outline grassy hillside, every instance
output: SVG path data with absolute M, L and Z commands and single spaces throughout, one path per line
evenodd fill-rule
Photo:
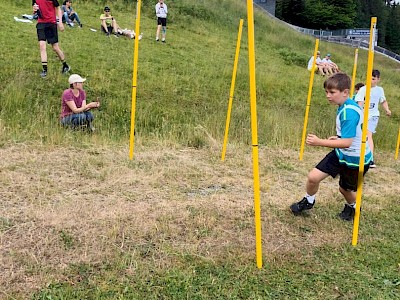
M 260 160 L 260 188 L 262 219 L 263 269 L 257 270 L 255 260 L 252 161 L 250 146 L 250 131 L 246 26 L 244 30 L 226 162 L 221 163 L 220 156 L 239 19 L 246 18 L 245 2 L 241 0 L 166 0 L 170 11 L 166 45 L 155 42 L 154 1 L 143 1 L 142 28 L 144 39 L 140 41 L 135 160 L 128 160 L 133 41 L 122 38 L 106 37 L 89 29 L 99 29 L 99 16 L 105 4 L 109 4 L 120 26 L 134 28 L 134 7 L 130 0 L 76 0 L 73 4 L 84 24 L 83 29 L 67 28 L 60 36 L 60 44 L 73 71 L 87 77 L 85 87 L 89 100 L 102 96 L 102 108 L 96 112 L 95 135 L 65 130 L 58 126 L 61 92 L 68 87 L 67 76 L 60 75 L 61 65 L 49 49 L 49 72 L 46 80 L 39 77 L 41 69 L 34 25 L 14 22 L 13 17 L 30 12 L 30 2 L 25 0 L 0 1 L 4 17 L 0 19 L 1 62 L 0 89 L 0 299 L 301 299 L 400 299 L 400 242 L 397 230 L 400 226 L 400 162 L 393 160 L 394 145 L 397 135 L 399 107 L 396 90 L 399 80 L 398 64 L 376 55 L 376 67 L 382 70 L 382 82 L 394 116 L 390 119 L 382 116 L 376 137 L 378 168 L 369 171 L 365 179 L 358 247 L 351 246 L 352 224 L 336 218 L 344 205 L 335 179 L 328 179 L 321 185 L 314 210 L 303 217 L 293 217 L 288 206 L 303 197 L 306 174 L 326 153 L 326 149 L 306 148 L 303 162 L 297 159 L 310 73 L 304 68 L 314 48 L 314 39 L 299 34 L 256 11 L 255 17 Z M 316 77 L 308 130 L 327 137 L 334 132 L 335 108 L 327 103 L 322 89 L 323 77 Z M 322 42 L 320 52 L 330 52 L 344 71 L 352 72 L 354 49 Z M 365 80 L 367 51 L 360 51 L 358 81 Z
M 167 44 L 156 44 L 155 39 L 155 24 L 152 1 L 143 1 L 141 31 L 145 36 L 139 47 L 137 114 L 136 126 L 138 135 L 146 140 L 153 138 L 191 146 L 201 146 L 207 143 L 207 135 L 222 141 L 234 57 L 239 19 L 246 18 L 245 1 L 190 1 L 180 0 L 168 2 L 170 11 Z M 17 23 L 11 17 L 30 12 L 30 5 L 25 1 L 14 1 L 10 3 L 1 3 L 0 8 L 7 13 L 8 18 L 1 18 L 0 24 L 10 30 L 0 32 L 0 38 L 8 47 L 0 53 L 3 63 L 1 77 L 2 100 L 0 104 L 0 122 L 1 138 L 3 142 L 11 139 L 16 141 L 39 140 L 46 143 L 70 143 L 74 138 L 75 133 L 66 132 L 58 126 L 61 92 L 68 87 L 67 77 L 60 74 L 60 63 L 49 49 L 49 76 L 44 81 L 38 76 L 41 68 L 34 24 Z M 314 48 L 314 42 L 312 38 L 301 35 L 256 11 L 255 19 L 258 111 L 260 143 L 272 146 L 299 147 L 309 78 L 305 65 Z M 99 29 L 99 16 L 106 1 L 75 1 L 73 6 L 79 13 L 84 24 L 83 30 L 67 28 L 60 36 L 60 44 L 73 71 L 88 78 L 85 86 L 90 100 L 99 95 L 103 100 L 103 106 L 97 114 L 96 126 L 99 130 L 94 139 L 104 142 L 115 141 L 126 141 L 129 135 L 130 121 L 133 41 L 126 39 L 107 39 L 98 31 L 93 33 L 89 28 Z M 242 42 L 229 141 L 248 144 L 250 137 L 247 49 L 247 31 L 245 26 Z M 376 54 L 375 67 L 382 70 L 382 83 L 394 115 L 392 119 L 382 118 L 376 138 L 378 148 L 393 149 L 397 134 L 399 105 L 397 99 L 396 86 L 400 78 L 399 64 Z M 325 136 L 333 134 L 334 107 L 328 106 L 321 88 L 324 78 L 316 77 L 310 117 L 309 130 Z M 320 49 L 322 53 L 330 52 L 343 70 L 351 74 L 353 65 L 354 49 L 332 44 L 322 43 Z M 135 6 L 126 4 L 131 1 L 114 1 L 109 3 L 121 27 L 134 28 Z M 365 81 L 367 51 L 360 50 L 357 82 Z

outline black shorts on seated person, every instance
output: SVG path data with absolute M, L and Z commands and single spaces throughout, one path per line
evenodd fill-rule
M 107 29 L 110 34 L 113 32 L 113 27 L 111 26 L 107 26 Z M 101 26 L 101 30 L 103 33 L 107 33 L 104 28 L 105 27 Z

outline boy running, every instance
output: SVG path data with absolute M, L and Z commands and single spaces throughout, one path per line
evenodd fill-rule
M 351 82 L 350 77 L 343 73 L 336 73 L 324 82 L 324 86 L 327 98 L 330 103 L 338 106 L 336 121 L 336 136 L 329 137 L 328 139 L 322 139 L 313 134 L 308 134 L 306 141 L 307 145 L 334 148 L 331 152 L 327 154 L 315 168 L 309 172 L 306 184 L 306 194 L 302 200 L 290 206 L 291 211 L 296 215 L 300 214 L 304 211 L 313 208 L 315 201 L 315 197 L 319 187 L 320 182 L 330 175 L 334 178 L 339 174 L 340 175 L 339 186 L 339 190 L 347 202 L 339 216 L 342 220 L 352 221 L 355 213 L 356 195 L 361 147 L 362 132 L 363 112 L 354 100 L 349 99 L 349 93 Z M 372 153 L 366 143 L 365 166 L 364 175 L 368 170 L 370 161 L 372 160 Z
M 378 86 L 380 79 L 380 74 L 379 70 L 373 70 L 372 73 L 371 85 L 370 96 L 370 104 L 369 109 L 367 135 L 368 139 L 368 143 L 373 154 L 374 150 L 373 134 L 376 133 L 376 129 L 378 124 L 380 113 L 379 114 L 378 104 L 381 103 L 384 109 L 387 116 L 391 116 L 391 112 L 382 87 Z M 360 87 L 360 89 L 355 98 L 355 100 L 362 109 L 363 109 L 366 92 L 366 86 Z M 372 168 L 377 167 L 373 161 L 370 166 Z

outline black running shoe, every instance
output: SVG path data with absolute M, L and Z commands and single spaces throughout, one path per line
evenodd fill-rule
M 43 70 L 40 74 L 41 77 L 44 78 L 47 76 L 47 71 Z
M 347 204 L 345 204 L 343 211 L 338 215 L 342 220 L 349 221 L 353 221 L 355 213 L 355 208 Z
M 290 207 L 291 211 L 296 215 L 301 213 L 302 211 L 312 209 L 314 205 L 314 203 L 310 204 L 305 196 L 302 200 L 296 203 L 293 203 Z
M 68 73 L 70 70 L 71 69 L 69 65 L 66 65 L 62 67 L 62 74 Z

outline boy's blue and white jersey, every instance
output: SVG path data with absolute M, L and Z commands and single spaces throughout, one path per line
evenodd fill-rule
M 362 135 L 363 112 L 354 100 L 348 99 L 337 109 L 336 126 L 336 131 L 339 138 L 352 138 L 353 140 L 349 148 L 334 148 L 341 164 L 345 164 L 350 168 L 358 168 L 360 159 Z M 368 143 L 366 143 L 365 157 L 364 161 L 365 165 L 370 163 L 372 159 L 372 155 Z

